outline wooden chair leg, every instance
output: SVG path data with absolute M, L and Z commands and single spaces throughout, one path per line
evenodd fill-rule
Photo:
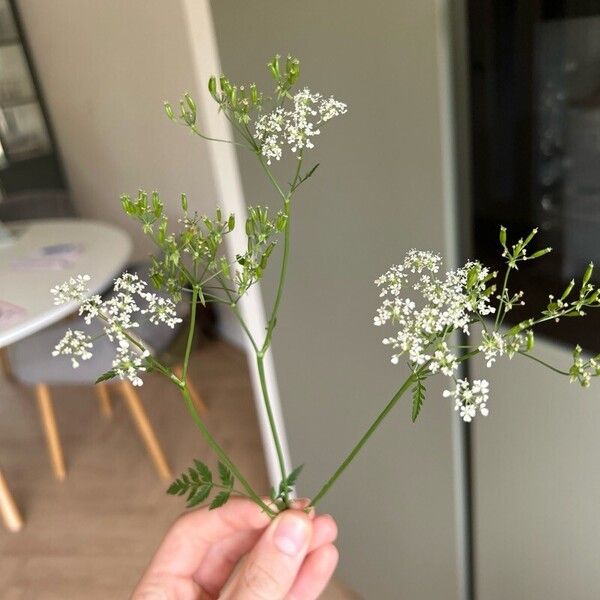
M 14 532 L 19 531 L 23 525 L 23 521 L 8 487 L 8 485 L 1 470 L 0 471 L 0 513 L 7 529 Z
M 65 479 L 66 475 L 63 453 L 56 422 L 53 405 L 48 386 L 45 384 L 37 384 L 35 390 L 41 417 L 46 436 L 50 456 L 55 476 L 61 481 Z
M 14 382 L 15 378 L 12 369 L 6 347 L 2 347 L 4 348 L 0 348 L 0 363 L 2 371 L 7 380 Z
M 192 400 L 199 414 L 202 416 L 208 412 L 208 408 L 188 374 L 186 378 L 186 383 Z M 173 369 L 173 371 L 178 378 L 181 378 L 183 374 L 183 370 L 181 365 L 176 365 Z
M 122 393 L 132 417 L 160 477 L 165 480 L 170 480 L 172 477 L 172 473 L 168 465 L 162 449 L 139 396 L 132 385 L 128 381 L 124 381 L 118 384 L 120 392 Z
M 104 383 L 99 383 L 94 386 L 97 395 L 99 400 L 100 407 L 100 411 L 103 416 L 110 419 L 113 415 L 112 404 L 109 393 L 108 386 Z

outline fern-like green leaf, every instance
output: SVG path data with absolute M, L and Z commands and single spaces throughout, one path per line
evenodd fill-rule
M 191 496 L 186 505 L 187 508 L 191 508 L 196 506 L 205 501 L 208 497 L 212 489 L 213 485 L 207 483 L 197 488 L 194 494 Z
M 212 482 L 212 473 L 206 464 L 196 459 L 194 461 L 194 465 L 199 476 L 201 480 L 208 482 Z
M 231 472 L 228 467 L 226 467 L 223 463 L 219 462 L 218 465 L 219 477 L 221 482 L 223 486 L 230 489 L 233 487 L 234 479 Z
M 98 377 L 95 382 L 96 384 L 113 379 L 117 376 L 116 372 L 113 370 L 109 370 Z
M 420 377 L 418 377 L 412 390 L 412 395 L 413 399 L 412 406 L 412 421 L 415 422 L 421 410 L 424 401 L 425 395 L 425 387 L 423 383 L 423 379 Z
M 304 466 L 305 465 L 301 465 L 297 467 L 288 475 L 288 476 L 286 480 L 286 485 L 289 489 L 290 488 L 294 487 Z
M 229 500 L 230 496 L 230 491 L 222 491 L 216 495 L 209 506 L 209 510 L 213 510 L 222 506 Z

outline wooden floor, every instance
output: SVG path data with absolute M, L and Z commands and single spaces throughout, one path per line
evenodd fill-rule
M 64 447 L 67 469 L 67 480 L 59 483 L 53 477 L 33 397 L 31 391 L 9 383 L 0 377 L 0 463 L 27 524 L 20 533 L 11 533 L 0 527 L 0 599 L 5 600 L 109 600 L 126 599 L 168 526 L 183 509 L 182 500 L 165 495 L 165 485 L 158 478 L 122 402 L 117 398 L 113 420 L 102 417 L 93 390 L 89 388 L 57 388 L 53 390 L 58 424 Z M 190 375 L 210 408 L 207 424 L 257 489 L 267 491 L 268 487 L 245 359 L 241 352 L 223 342 L 215 342 L 198 352 Z M 211 464 L 215 462 L 190 420 L 174 388 L 158 376 L 150 375 L 141 389 L 141 394 L 169 461 L 176 473 L 185 469 L 194 457 Z M 350 598 L 333 586 L 323 598 Z

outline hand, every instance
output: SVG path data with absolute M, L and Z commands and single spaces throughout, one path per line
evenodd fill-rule
M 333 542 L 338 534 L 334 519 L 328 515 L 314 516 L 297 509 L 285 511 L 272 521 L 252 501 L 233 497 L 226 505 L 213 511 L 204 508 L 185 514 L 178 519 L 168 532 L 133 594 L 132 600 L 192 600 L 217 598 L 243 600 L 314 600 L 321 594 L 337 566 L 338 554 Z M 241 560 L 240 568 L 233 572 Z

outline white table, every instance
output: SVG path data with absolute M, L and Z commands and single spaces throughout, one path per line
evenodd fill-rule
M 0 325 L 0 349 L 57 322 L 77 309 L 77 303 L 54 306 L 50 288 L 78 274 L 87 274 L 91 276 L 89 286 L 92 294 L 105 289 L 116 275 L 124 268 L 131 254 L 132 242 L 126 233 L 114 226 L 102 222 L 82 219 L 51 219 L 10 224 L 16 239 L 9 245 L 0 247 L 0 300 L 23 309 L 18 318 L 5 325 Z M 64 243 L 73 244 L 81 248 L 72 265 L 62 269 L 50 269 L 19 266 L 22 261 L 30 259 L 41 248 Z M 22 521 L 0 469 L 0 512 L 7 527 L 12 530 L 21 529 Z

